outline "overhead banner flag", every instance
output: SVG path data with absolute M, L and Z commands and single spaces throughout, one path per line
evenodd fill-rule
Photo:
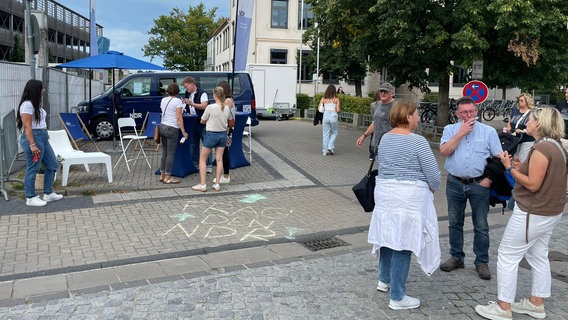
M 98 54 L 98 41 L 96 29 L 95 7 L 95 4 L 96 0 L 90 0 L 90 56 L 94 56 Z
M 247 60 L 251 25 L 252 23 L 252 17 L 254 6 L 254 0 L 239 0 L 238 3 L 236 15 L 236 30 L 234 56 L 234 71 L 244 71 L 246 68 L 246 64 Z

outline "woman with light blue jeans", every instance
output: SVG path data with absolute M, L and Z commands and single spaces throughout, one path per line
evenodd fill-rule
M 59 200 L 64 197 L 54 192 L 53 187 L 55 175 L 58 165 L 56 156 L 49 142 L 46 119 L 47 113 L 42 106 L 42 96 L 46 92 L 41 81 L 32 79 L 27 82 L 22 95 L 18 109 L 17 118 L 17 125 L 19 130 L 23 130 L 20 140 L 21 147 L 24 152 L 26 160 L 26 168 L 24 180 L 24 187 L 27 206 L 44 206 L 49 202 Z M 40 169 L 42 163 L 45 169 L 43 188 L 44 195 L 42 200 L 36 193 L 35 186 L 36 176 Z
M 319 110 L 323 112 L 322 131 L 323 135 L 322 148 L 323 155 L 333 155 L 334 153 L 335 141 L 339 132 L 338 123 L 338 114 L 340 111 L 340 100 L 337 98 L 335 86 L 330 84 L 327 88 L 322 99 L 320 101 Z

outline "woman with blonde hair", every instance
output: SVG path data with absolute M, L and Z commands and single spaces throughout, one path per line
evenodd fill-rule
M 227 129 L 234 126 L 234 119 L 229 107 L 225 106 L 225 96 L 223 86 L 215 87 L 213 96 L 216 103 L 207 106 L 201 118 L 201 123 L 206 125 L 206 132 L 201 151 L 199 163 L 200 183 L 192 187 L 193 190 L 203 192 L 207 191 L 206 178 L 206 161 L 212 149 L 215 149 L 216 171 L 215 183 L 211 186 L 216 192 L 221 190 L 219 183 L 223 170 L 223 153 L 227 143 Z
M 538 108 L 531 112 L 526 127 L 527 133 L 536 138 L 526 160 L 522 163 L 510 156 L 507 151 L 499 154 L 502 163 L 515 180 L 514 190 L 516 201 L 513 213 L 508 222 L 498 250 L 497 274 L 498 284 L 498 302 L 491 302 L 487 305 L 478 305 L 475 309 L 478 314 L 488 319 L 512 319 L 512 312 L 529 315 L 536 318 L 545 318 L 544 299 L 551 296 L 551 280 L 550 263 L 548 257 L 548 245 L 554 228 L 561 219 L 566 202 L 567 154 L 560 142 L 564 135 L 564 121 L 559 111 L 554 108 Z M 523 257 L 530 264 L 532 277 L 532 289 L 531 296 L 515 303 L 518 267 Z
M 522 162 L 526 160 L 528 153 L 535 140 L 532 136 L 527 133 L 526 124 L 528 122 L 530 111 L 535 109 L 534 100 L 530 94 L 522 92 L 518 98 L 518 104 L 517 109 L 513 109 L 510 120 L 507 124 L 507 131 L 513 135 L 520 137 L 520 140 L 516 152 L 514 156 L 519 158 L 520 162 Z

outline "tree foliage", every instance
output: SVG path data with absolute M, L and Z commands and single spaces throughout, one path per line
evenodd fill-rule
M 195 7 L 189 6 L 187 13 L 178 8 L 173 8 L 169 15 L 163 15 L 154 20 L 154 25 L 148 33 L 150 36 L 148 44 L 143 47 L 144 55 L 152 58 L 159 57 L 163 58 L 165 68 L 173 70 L 203 70 L 207 55 L 207 44 L 213 33 L 226 19 L 222 18 L 215 20 L 216 7 L 206 12 L 204 4 L 201 3 Z
M 19 34 L 16 33 L 14 36 L 14 41 L 12 49 L 10 53 L 10 57 L 9 60 L 13 62 L 21 62 L 25 61 L 25 56 L 24 50 L 22 47 L 22 43 Z
M 337 75 L 344 80 L 351 80 L 355 82 L 357 96 L 361 96 L 361 81 L 366 75 L 368 64 L 368 58 L 371 48 L 368 43 L 368 38 L 372 36 L 372 29 L 368 27 L 373 18 L 369 10 L 377 0 L 306 0 L 312 7 L 316 24 L 312 25 L 306 32 L 304 36 L 304 41 L 310 44 L 313 49 L 312 53 L 315 54 L 318 36 L 320 40 L 320 53 L 321 71 Z
M 343 59 L 341 63 L 345 74 L 351 73 L 349 63 L 363 63 L 369 56 L 369 67 L 371 71 L 386 68 L 395 85 L 406 85 L 428 92 L 428 82 L 437 82 L 439 86 L 438 103 L 438 125 L 443 125 L 447 116 L 449 101 L 449 80 L 452 73 L 456 72 L 458 67 L 469 69 L 474 60 L 484 59 L 484 81 L 491 87 L 505 87 L 516 86 L 526 89 L 533 88 L 537 89 L 555 87 L 566 82 L 568 74 L 568 31 L 566 25 L 568 18 L 568 7 L 563 0 L 489 0 L 467 1 L 445 0 L 340 0 L 310 0 L 316 21 L 320 22 L 320 35 L 328 48 L 337 42 L 341 45 L 346 44 L 345 50 L 335 54 Z M 360 72 L 362 68 L 354 68 L 355 73 Z M 326 61 L 323 66 L 329 67 L 330 62 Z

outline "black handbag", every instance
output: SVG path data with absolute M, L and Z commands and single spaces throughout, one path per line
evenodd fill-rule
M 372 212 L 375 206 L 374 195 L 375 184 L 378 173 L 377 169 L 373 170 L 373 166 L 375 161 L 376 155 L 376 150 L 379 148 L 377 143 L 373 157 L 371 164 L 367 173 L 352 189 L 357 199 L 363 208 L 365 212 Z

